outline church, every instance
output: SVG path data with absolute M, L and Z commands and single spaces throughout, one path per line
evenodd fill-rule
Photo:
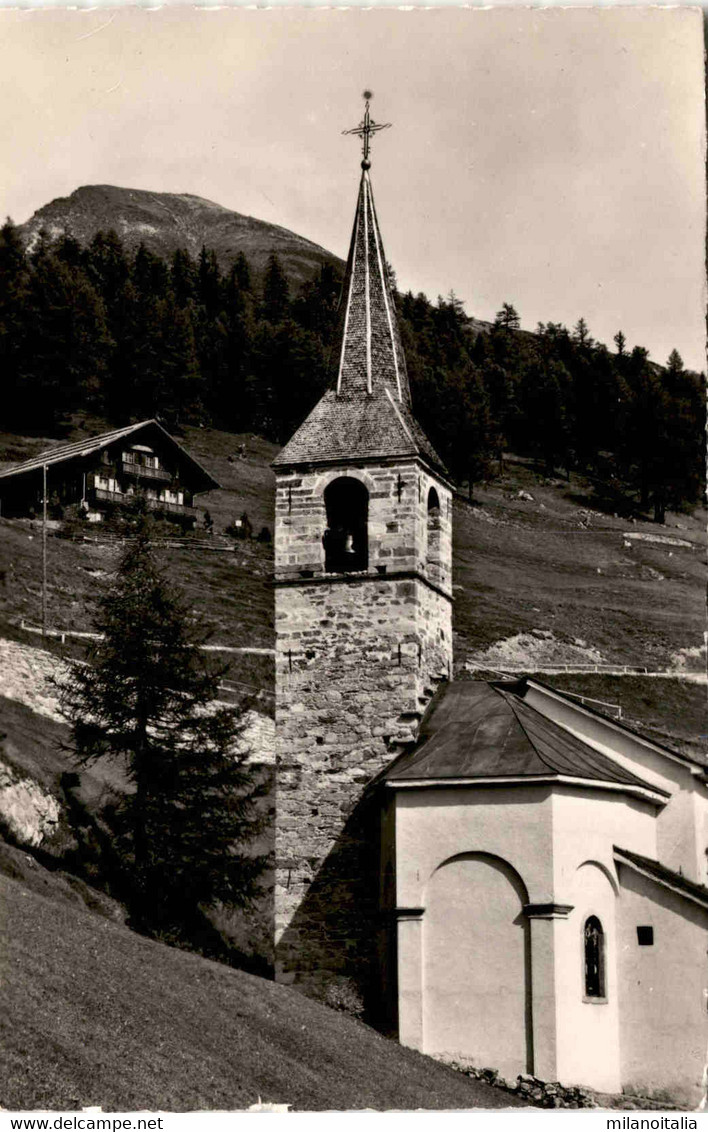
M 364 156 L 343 291 L 340 329 L 331 386 L 276 459 L 275 599 L 276 603 L 276 979 L 312 992 L 355 996 L 365 1004 L 368 1018 L 406 1045 L 449 1061 L 496 1069 L 507 1079 L 524 1073 L 608 1092 L 641 1093 L 688 1105 L 698 1103 L 708 1040 L 707 941 L 708 769 L 531 678 L 494 682 L 453 680 L 452 482 L 416 420 L 370 178 L 370 138 L 377 129 L 367 103 L 360 127 Z

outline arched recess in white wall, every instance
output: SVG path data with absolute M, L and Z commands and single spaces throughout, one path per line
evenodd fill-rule
M 619 1006 L 616 972 L 617 960 L 615 879 L 604 865 L 595 861 L 586 861 L 576 869 L 570 895 L 573 911 L 559 933 L 557 957 L 557 972 L 559 1035 L 559 1057 L 558 1070 L 560 1079 L 577 1082 L 609 1092 L 620 1091 Z M 588 967 L 588 961 L 592 966 L 594 946 L 597 946 L 600 969 L 596 978 Z M 598 924 L 601 934 L 598 940 L 589 939 L 588 925 L 596 931 Z
M 424 1051 L 495 1067 L 505 1076 L 531 1070 L 533 1062 L 531 1018 L 530 948 L 529 924 L 522 908 L 529 901 L 524 881 L 509 863 L 498 857 L 482 853 L 465 853 L 449 859 L 436 869 L 426 887 L 423 935 L 423 1027 Z
M 579 873 L 581 869 L 586 869 L 593 868 L 597 870 L 605 876 L 615 896 L 619 896 L 619 885 L 615 873 L 600 861 L 592 859 L 587 859 L 578 866 L 577 876 L 592 875 Z

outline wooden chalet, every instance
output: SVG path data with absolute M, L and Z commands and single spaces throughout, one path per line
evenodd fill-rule
M 43 468 L 47 469 L 47 499 L 63 508 L 77 505 L 89 522 L 102 522 L 113 508 L 126 502 L 138 492 L 143 492 L 150 508 L 157 514 L 188 529 L 196 524 L 197 512 L 193 502 L 196 495 L 219 488 L 219 483 L 166 430 L 157 420 L 151 419 L 43 452 L 21 463 L 0 471 L 0 514 L 4 517 L 30 517 L 41 513 L 43 494 Z

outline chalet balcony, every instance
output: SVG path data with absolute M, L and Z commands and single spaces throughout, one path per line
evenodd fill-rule
M 191 506 L 158 500 L 147 499 L 147 503 L 149 508 L 173 515 L 183 518 L 197 519 L 197 509 Z
M 165 514 L 173 515 L 181 519 L 197 519 L 197 509 L 188 505 L 147 498 L 146 502 L 149 509 L 159 511 Z M 123 505 L 129 502 L 132 497 L 123 493 L 100 488 L 92 488 L 92 497 L 97 503 L 102 502 L 117 505 Z
M 117 492 L 95 487 L 90 490 L 90 495 L 95 501 L 106 502 L 117 504 L 124 504 L 126 501 L 126 496 L 121 492 Z
M 135 463 L 122 462 L 121 466 L 123 475 L 132 477 L 138 480 L 148 480 L 166 483 L 172 483 L 174 476 L 164 468 L 159 467 L 155 468 L 145 466 Z

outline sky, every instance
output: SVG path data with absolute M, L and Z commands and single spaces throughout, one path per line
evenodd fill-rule
M 362 90 L 373 89 L 372 117 L 393 126 L 373 139 L 372 178 L 385 248 L 401 289 L 461 297 L 468 314 L 491 320 L 504 301 L 514 304 L 526 329 L 547 320 L 572 326 L 583 316 L 595 338 L 610 345 L 618 329 L 662 364 L 674 346 L 691 368 L 705 369 L 705 188 L 702 12 L 697 8 L 413 9 L 202 9 L 174 6 L 155 10 L 106 7 L 80 11 L 0 9 L 0 103 L 13 111 L 0 116 L 0 214 L 21 223 L 46 202 L 86 184 L 109 184 L 158 191 L 195 193 L 230 208 L 288 228 L 345 257 L 359 178 L 359 141 L 341 134 L 363 117 Z

